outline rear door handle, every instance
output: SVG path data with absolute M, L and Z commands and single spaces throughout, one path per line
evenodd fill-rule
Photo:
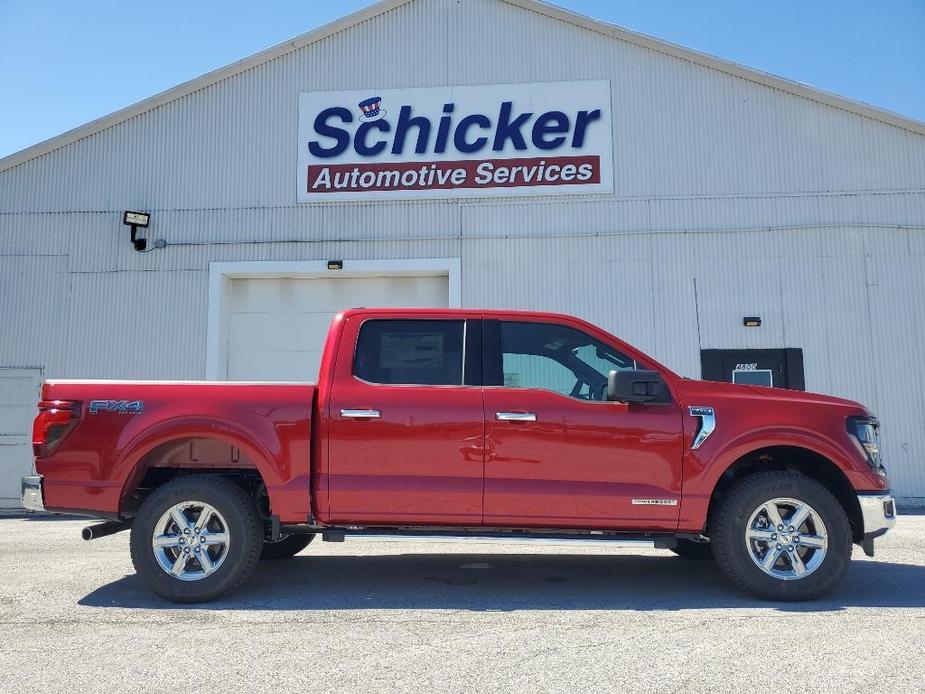
M 537 418 L 535 413 L 525 412 L 496 412 L 496 419 L 500 421 L 529 422 L 535 422 Z
M 370 419 L 379 418 L 381 414 L 380 410 L 370 409 L 341 409 L 340 411 L 341 417 L 345 418 L 360 419 Z

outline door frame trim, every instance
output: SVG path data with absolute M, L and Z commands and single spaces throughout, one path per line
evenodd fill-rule
M 306 279 L 326 277 L 353 278 L 380 277 L 433 277 L 446 276 L 448 280 L 448 303 L 450 308 L 461 308 L 461 258 L 418 258 L 412 259 L 358 260 L 343 260 L 343 269 L 329 271 L 326 260 L 290 261 L 255 261 L 209 262 L 208 316 L 205 367 L 206 380 L 223 380 L 227 379 L 228 297 L 231 280 L 251 278 L 287 278 Z

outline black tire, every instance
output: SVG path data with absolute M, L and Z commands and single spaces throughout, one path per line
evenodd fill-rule
M 315 534 L 298 534 L 294 535 L 288 535 L 275 542 L 269 541 L 265 541 L 261 552 L 261 560 L 281 560 L 293 557 L 310 544 L 315 537 Z
M 671 548 L 671 551 L 680 557 L 691 560 L 713 560 L 713 555 L 710 543 L 704 542 L 696 542 L 684 539 L 678 539 L 675 547 Z
M 852 549 L 852 532 L 846 512 L 837 499 L 821 484 L 800 474 L 787 472 L 765 472 L 748 476 L 736 483 L 721 501 L 710 527 L 711 544 L 717 563 L 734 584 L 743 590 L 759 598 L 776 601 L 804 601 L 816 599 L 832 591 L 842 579 L 850 561 Z M 805 577 L 794 580 L 784 580 L 765 573 L 753 560 L 746 539 L 746 530 L 751 517 L 761 505 L 775 498 L 789 498 L 809 504 L 819 515 L 828 535 L 828 545 L 821 563 Z
M 144 501 L 132 523 L 130 541 L 131 557 L 137 573 L 144 583 L 156 594 L 170 601 L 181 603 L 193 603 L 213 600 L 234 590 L 251 574 L 258 562 L 263 542 L 263 527 L 254 502 L 243 489 L 231 481 L 217 475 L 193 475 L 178 478 L 158 488 Z M 185 581 L 168 574 L 159 564 L 151 543 L 155 527 L 162 515 L 174 506 L 185 501 L 198 501 L 211 505 L 223 518 L 227 525 L 228 543 L 227 554 L 214 573 L 198 580 Z

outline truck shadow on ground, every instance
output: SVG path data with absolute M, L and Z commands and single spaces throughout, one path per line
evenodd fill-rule
M 361 609 L 503 611 L 532 610 L 677 610 L 716 608 L 769 607 L 788 612 L 836 611 L 850 607 L 925 607 L 925 567 L 868 560 L 853 561 L 841 586 L 825 599 L 809 603 L 772 603 L 755 600 L 735 590 L 713 562 L 683 560 L 667 553 L 663 556 L 476 554 L 404 554 L 360 556 L 311 556 L 311 548 L 303 554 L 283 562 L 263 562 L 245 585 L 227 599 L 190 607 L 209 610 L 349 610 Z M 82 606 L 154 609 L 191 609 L 162 600 L 148 592 L 137 576 L 130 575 L 97 589 L 79 601 Z

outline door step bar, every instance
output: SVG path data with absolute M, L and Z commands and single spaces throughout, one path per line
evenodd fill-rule
M 482 544 L 509 545 L 517 544 L 534 545 L 552 545 L 565 546 L 574 545 L 589 546 L 670 548 L 676 544 L 676 539 L 609 539 L 567 536 L 559 537 L 513 536 L 505 537 L 478 535 L 400 535 L 372 534 L 357 532 L 349 534 L 350 538 L 376 542 L 414 542 Z M 344 542 L 344 536 L 325 537 L 322 533 L 322 539 L 327 542 Z
M 601 546 L 653 546 L 657 548 L 673 548 L 681 538 L 706 543 L 706 538 L 698 534 L 659 532 L 639 532 L 560 529 L 537 529 L 525 530 L 508 528 L 408 526 L 353 526 L 335 527 L 306 524 L 291 525 L 274 523 L 273 532 L 275 538 L 282 534 L 319 534 L 324 542 L 343 542 L 348 536 L 362 539 L 393 542 L 398 541 L 441 541 L 508 544 L 512 543 L 537 544 L 579 544 Z

